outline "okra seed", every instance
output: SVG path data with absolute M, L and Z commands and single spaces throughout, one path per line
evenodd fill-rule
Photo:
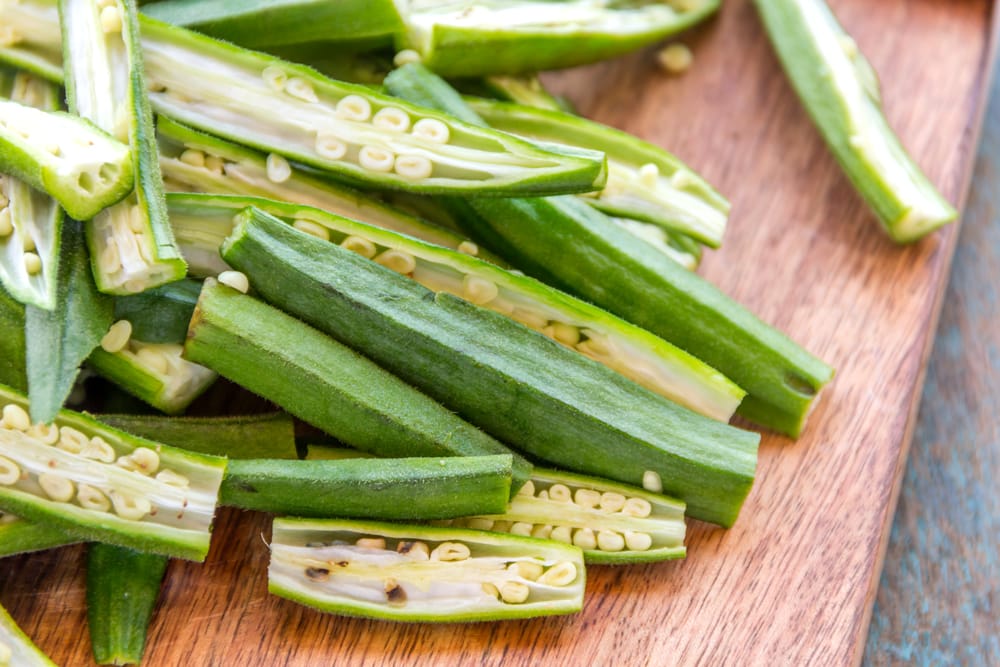
M 385 538 L 377 537 L 375 538 L 360 538 L 355 542 L 356 546 L 363 548 L 371 549 L 386 550 L 386 543 Z
M 417 63 L 421 62 L 421 56 L 417 51 L 410 49 L 404 49 L 394 54 L 393 63 L 396 67 L 402 67 L 403 65 Z
M 472 256 L 477 256 L 479 252 L 479 248 L 477 244 L 471 241 L 463 241 L 457 246 L 457 251 L 464 254 Z
M 549 487 L 549 498 L 554 501 L 567 503 L 572 502 L 572 495 L 570 489 L 566 486 L 562 484 L 554 484 Z
M 21 476 L 21 471 L 19 466 L 13 461 L 0 455 L 0 485 L 6 486 L 10 486 L 18 482 Z
M 5 238 L 11 235 L 14 230 L 11 217 L 11 212 L 9 207 L 4 207 L 0 212 L 0 238 Z
M 273 89 L 279 91 L 284 90 L 288 82 L 288 76 L 286 72 L 279 67 L 273 66 L 269 66 L 264 68 L 261 75 L 266 84 Z
M 195 149 L 188 149 L 183 151 L 179 157 L 180 161 L 191 166 L 201 168 L 205 167 L 206 156 L 202 151 Z
M 57 444 L 59 449 L 75 454 L 80 454 L 84 448 L 90 441 L 89 437 L 72 427 L 64 426 L 60 428 L 60 438 Z
M 417 560 L 429 560 L 430 556 L 430 551 L 429 547 L 425 542 L 419 541 L 401 541 L 397 546 L 396 552 Z
M 102 339 L 100 344 L 102 349 L 107 352 L 113 354 L 120 352 L 127 347 L 132 334 L 132 326 L 129 320 L 119 320 L 112 325 L 109 330 Z
M 597 542 L 598 548 L 602 551 L 609 551 L 613 552 L 622 551 L 625 546 L 625 542 L 624 538 L 621 534 L 608 530 L 600 530 L 597 535 Z
M 462 561 L 468 559 L 471 553 L 469 547 L 463 543 L 453 542 L 443 542 L 432 551 L 430 555 L 430 560 L 435 561 L 447 562 Z
M 135 497 L 113 490 L 110 494 L 111 501 L 116 513 L 124 519 L 137 521 L 149 514 L 152 509 L 150 501 L 143 497 Z
M 22 249 L 27 252 L 36 250 L 36 246 L 35 239 L 29 234 L 23 234 L 22 237 Z
M 548 569 L 545 573 L 540 576 L 537 581 L 540 584 L 561 587 L 571 584 L 577 577 L 577 569 L 575 564 L 569 561 L 561 561 Z
M 338 101 L 335 108 L 335 116 L 340 119 L 362 122 L 368 121 L 371 116 L 371 106 L 368 100 L 358 95 L 348 95 Z
M 498 588 L 494 584 L 490 583 L 483 583 L 482 588 L 483 592 L 492 597 L 499 599 L 500 595 Z
M 463 280 L 463 294 L 466 299 L 472 303 L 478 305 L 484 305 L 494 300 L 499 295 L 499 290 L 496 284 L 489 280 L 473 275 L 466 275 Z
M 695 182 L 689 172 L 683 169 L 680 169 L 672 175 L 670 180 L 672 187 L 681 190 L 691 185 Z
M 213 155 L 207 155 L 205 159 L 205 168 L 211 172 L 220 175 L 224 173 L 225 162 L 221 157 Z
M 89 441 L 80 451 L 80 455 L 86 458 L 100 461 L 106 463 L 111 463 L 115 461 L 116 457 L 116 453 L 111 445 L 99 436 L 93 436 Z
M 406 178 L 417 180 L 428 178 L 433 174 L 433 165 L 430 160 L 422 156 L 404 155 L 397 158 L 394 164 L 394 168 L 397 174 Z
M 495 523 L 492 519 L 478 518 L 471 518 L 467 520 L 466 527 L 472 529 L 489 531 L 493 529 Z
M 285 86 L 285 92 L 291 96 L 307 102 L 316 103 L 319 101 L 317 96 L 311 84 L 307 81 L 299 77 L 289 78 Z
M 359 152 L 358 160 L 361 167 L 371 171 L 386 173 L 392 171 L 395 160 L 395 154 L 389 151 L 373 146 L 363 146 Z
M 165 355 L 155 349 L 147 348 L 143 348 L 138 350 L 135 354 L 139 362 L 155 373 L 166 375 L 169 371 L 169 362 Z
M 645 490 L 657 493 L 662 493 L 663 489 L 661 476 L 655 471 L 647 470 L 643 472 L 642 486 Z
M 543 539 L 549 539 L 553 531 L 553 526 L 549 525 L 538 525 L 533 528 L 531 535 L 533 537 Z
M 385 107 L 376 112 L 372 120 L 372 126 L 389 131 L 403 133 L 409 129 L 411 121 L 409 114 L 401 109 L 394 107 Z
M 75 491 L 73 482 L 61 476 L 49 473 L 43 473 L 38 476 L 38 481 L 39 485 L 49 498 L 56 502 L 69 502 L 73 497 Z
M 190 482 L 188 478 L 180 474 L 168 469 L 164 469 L 156 475 L 156 480 L 167 485 L 180 488 L 189 488 Z
M 119 11 L 116 6 L 107 6 L 100 10 L 99 18 L 102 31 L 106 34 L 121 32 L 122 28 L 122 19 Z
M 267 157 L 266 162 L 266 171 L 268 179 L 272 182 L 280 184 L 285 182 L 291 177 L 292 171 L 291 167 L 286 159 L 282 156 L 271 152 Z
M 146 225 L 145 226 L 146 216 L 144 210 L 141 206 L 136 205 L 131 207 L 129 211 L 128 223 L 131 231 L 138 234 L 144 232 Z
M 580 528 L 574 531 L 573 536 L 572 543 L 584 550 L 594 550 L 597 545 L 596 538 L 593 530 L 589 528 Z
M 601 493 L 592 489 L 581 488 L 576 490 L 574 497 L 575 504 L 581 507 L 589 509 L 595 508 L 600 504 L 601 498 Z
M 629 550 L 636 551 L 644 551 L 650 548 L 652 544 L 652 539 L 650 535 L 645 533 L 629 531 L 626 531 L 624 535 L 625 542 Z
M 249 280 L 245 274 L 237 271 L 224 271 L 218 275 L 218 282 L 228 286 L 242 293 L 246 294 L 249 289 Z
M 396 606 L 405 605 L 407 598 L 405 591 L 399 583 L 395 579 L 389 578 L 385 580 L 384 587 L 388 604 Z
M 517 321 L 534 330 L 540 331 L 548 325 L 548 319 L 542 314 L 526 308 L 515 308 L 510 316 Z
M 521 582 L 510 581 L 502 584 L 499 590 L 501 599 L 506 603 L 515 604 L 519 604 L 524 602 L 528 599 L 530 591 L 528 585 Z
M 550 534 L 550 539 L 567 544 L 572 544 L 573 542 L 572 529 L 568 526 L 558 526 L 553 528 Z
M 149 475 L 156 473 L 160 463 L 159 455 L 152 449 L 145 447 L 139 447 L 134 450 L 131 455 L 132 460 L 134 461 L 140 472 Z
M 607 512 L 617 512 L 621 510 L 627 500 L 625 496 L 621 494 L 613 492 L 606 492 L 601 495 L 600 508 Z
M 20 431 L 27 431 L 31 426 L 31 421 L 27 411 L 18 405 L 14 404 L 8 404 L 3 407 L 2 414 L 2 423 L 5 429 L 12 429 Z
M 111 508 L 111 504 L 107 497 L 101 490 L 86 484 L 80 483 L 77 489 L 77 502 L 85 509 L 102 512 L 106 512 Z
M 591 351 L 597 355 L 606 356 L 613 356 L 616 350 L 614 344 L 605 336 L 590 330 L 584 330 L 583 332 L 587 337 L 586 343 Z
M 639 180 L 641 184 L 647 187 L 654 187 L 659 179 L 659 170 L 656 164 L 650 163 L 646 163 L 641 166 L 638 171 Z
M 535 492 L 535 486 L 532 480 L 529 479 L 518 491 L 517 495 L 521 495 L 530 497 L 534 496 Z
M 492 531 L 504 533 L 509 532 L 512 525 L 512 521 L 502 520 L 495 521 Z
M 508 565 L 507 570 L 517 576 L 530 581 L 537 581 L 544 571 L 544 567 L 539 563 L 528 561 L 516 561 Z
M 544 500 L 548 500 L 549 498 L 549 494 L 547 489 L 543 490 L 538 493 L 538 498 Z
M 356 253 L 366 258 L 370 259 L 374 257 L 376 253 L 376 246 L 370 241 L 361 237 L 353 236 L 348 236 L 340 243 L 341 247 Z
M 563 344 L 569 346 L 576 346 L 580 341 L 581 336 L 579 328 L 570 324 L 559 322 L 554 322 L 548 327 L 552 329 L 551 337 Z
M 375 257 L 375 262 L 398 273 L 405 275 L 412 273 L 416 266 L 416 261 L 414 257 L 408 253 L 398 250 L 390 249 Z
M 305 570 L 306 577 L 313 581 L 322 582 L 329 579 L 331 572 L 328 568 L 322 568 L 310 567 Z
M 667 72 L 673 74 L 679 74 L 684 72 L 693 64 L 693 54 L 685 44 L 675 43 L 669 45 L 657 53 L 657 60 L 661 67 Z
M 53 424 L 36 423 L 26 431 L 27 435 L 37 439 L 46 445 L 54 445 L 59 439 L 59 428 Z
M 525 522 L 515 522 L 511 527 L 510 532 L 511 534 L 525 536 L 530 536 L 533 528 L 533 524 Z
M 448 125 L 438 119 L 430 118 L 423 118 L 415 122 L 411 133 L 416 137 L 434 143 L 445 144 L 450 140 L 450 131 Z
M 298 230 L 326 241 L 330 241 L 330 231 L 325 227 L 312 221 L 300 219 L 294 222 L 293 226 Z
M 629 498 L 625 503 L 621 511 L 625 514 L 630 516 L 642 518 L 650 515 L 652 510 L 651 505 L 648 501 L 642 498 Z
M 319 133 L 315 143 L 315 151 L 322 157 L 331 160 L 340 160 L 347 154 L 347 144 L 334 135 Z

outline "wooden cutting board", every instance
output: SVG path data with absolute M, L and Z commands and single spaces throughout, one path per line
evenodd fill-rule
M 551 78 L 553 85 L 573 99 L 582 113 L 664 145 L 688 161 L 733 201 L 733 216 L 724 249 L 707 258 L 702 274 L 838 368 L 838 376 L 823 396 L 803 437 L 796 442 L 768 434 L 762 441 L 758 480 L 735 527 L 727 531 L 692 522 L 687 561 L 625 568 L 591 567 L 584 611 L 572 617 L 498 624 L 422 626 L 353 620 L 324 615 L 266 594 L 268 516 L 223 511 L 207 564 L 171 563 L 144 664 L 202 666 L 345 665 L 845 665 L 859 662 L 931 340 L 956 238 L 955 225 L 914 247 L 898 248 L 886 240 L 827 152 L 784 79 L 749 1 L 727 0 L 718 20 L 683 39 L 695 49 L 695 67 L 681 78 L 658 72 L 650 52 Z M 890 120 L 922 167 L 951 201 L 961 204 L 967 189 L 990 67 L 995 20 L 989 0 L 834 0 L 833 6 L 879 72 Z M 81 547 L 0 561 L 0 602 L 60 665 L 89 665 Z

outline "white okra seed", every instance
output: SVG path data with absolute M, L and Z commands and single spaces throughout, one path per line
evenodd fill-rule
M 621 534 L 608 530 L 602 530 L 597 533 L 597 546 L 602 551 L 616 552 L 624 550 L 625 544 L 625 539 Z
M 203 168 L 205 167 L 206 156 L 201 150 L 193 149 L 185 149 L 179 157 L 179 160 L 184 163 L 194 167 Z
M 512 521 L 502 520 L 495 521 L 492 531 L 504 533 L 509 532 L 512 525 Z
M 450 562 L 467 560 L 470 556 L 471 552 L 468 546 L 462 543 L 456 542 L 443 542 L 434 549 L 430 555 L 430 560 L 435 561 Z
M 446 144 L 450 138 L 450 129 L 445 123 L 437 119 L 431 118 L 423 118 L 415 122 L 411 133 L 416 137 L 433 143 Z
M 275 90 L 279 91 L 283 90 L 288 82 L 288 75 L 284 70 L 276 66 L 267 66 L 262 71 L 262 79 L 266 82 L 268 86 Z
M 549 487 L 549 498 L 554 501 L 567 503 L 572 502 L 572 494 L 569 488 L 565 485 L 556 483 Z
M 626 501 L 626 497 L 621 494 L 613 492 L 606 492 L 601 495 L 600 508 L 607 512 L 616 512 L 622 509 Z
M 548 324 L 548 318 L 540 313 L 527 308 L 514 308 L 510 316 L 513 319 L 536 331 L 542 331 Z
M 49 498 L 56 502 L 68 502 L 73 498 L 75 491 L 74 485 L 72 481 L 61 476 L 50 473 L 43 473 L 38 476 L 38 484 Z
M 331 160 L 340 160 L 347 154 L 347 144 L 334 135 L 326 133 L 318 133 L 315 145 L 315 150 L 321 157 Z
M 530 589 L 528 585 L 521 582 L 509 581 L 502 584 L 499 590 L 501 599 L 506 603 L 515 604 L 524 603 L 528 598 L 530 593 Z
M 467 520 L 466 527 L 473 529 L 490 531 L 494 526 L 494 520 L 483 518 L 471 518 Z
M 368 121 L 371 116 L 371 106 L 368 100 L 358 95 L 347 95 L 336 103 L 335 112 L 335 118 L 360 122 Z
M 463 279 L 463 295 L 465 299 L 476 305 L 484 305 L 489 303 L 495 299 L 499 294 L 499 290 L 496 284 L 489 280 L 476 276 L 466 274 Z
M 657 493 L 662 493 L 663 489 L 661 476 L 655 471 L 651 470 L 647 470 L 643 472 L 642 486 L 645 490 Z
M 205 159 L 205 168 L 214 174 L 221 175 L 224 173 L 225 162 L 221 157 L 214 155 L 207 155 Z
M 267 157 L 266 162 L 266 172 L 268 180 L 277 184 L 284 183 L 291 177 L 292 169 L 287 160 L 282 156 L 271 152 Z
M 544 333 L 558 342 L 571 347 L 576 346 L 580 341 L 580 332 L 579 328 L 570 324 L 559 322 L 554 322 L 545 329 Z
M 652 539 L 650 535 L 646 533 L 630 531 L 626 531 L 624 535 L 625 542 L 629 550 L 636 551 L 644 551 L 649 549 L 652 544 Z
M 157 472 L 160 464 L 160 458 L 156 451 L 146 447 L 138 447 L 132 453 L 130 457 L 135 463 L 139 471 L 147 475 L 152 475 Z
M 695 183 L 694 179 L 690 173 L 684 169 L 679 169 L 670 177 L 671 186 L 679 190 L 684 189 Z
M 403 65 L 417 63 L 421 62 L 421 56 L 417 51 L 410 49 L 404 49 L 394 54 L 393 63 L 396 67 L 402 67 Z
M 13 233 L 14 229 L 11 216 L 11 211 L 9 207 L 4 207 L 0 212 L 0 238 L 5 238 L 9 236 Z
M 99 344 L 104 351 L 113 354 L 118 353 L 127 347 L 132 334 L 132 326 L 129 320 L 119 320 L 112 325 Z
M 219 283 L 226 285 L 242 293 L 246 294 L 249 289 L 249 280 L 245 274 L 237 271 L 223 271 L 217 278 Z
M 641 166 L 638 171 L 639 180 L 642 185 L 650 188 L 655 186 L 659 178 L 659 170 L 656 164 L 650 163 L 646 163 Z
M 291 96 L 307 102 L 316 103 L 319 101 L 314 89 L 310 83 L 304 79 L 297 77 L 289 78 L 285 85 L 285 92 Z
M 373 538 L 360 538 L 355 542 L 356 546 L 363 548 L 369 549 L 386 550 L 386 542 L 384 538 L 378 537 Z
M 459 252 L 471 256 L 477 256 L 479 252 L 479 246 L 475 243 L 471 241 L 463 241 L 458 245 L 457 250 Z
M 549 498 L 549 493 L 547 489 L 546 489 L 539 491 L 537 495 L 538 498 L 544 500 L 548 500 Z
M 572 544 L 573 542 L 572 529 L 568 526 L 555 526 L 550 533 L 550 539 L 568 544 Z
M 577 569 L 575 564 L 569 561 L 561 561 L 548 569 L 538 578 L 537 583 L 547 585 L 561 587 L 571 584 L 577 577 Z
M 584 550 L 594 550 L 597 546 L 596 537 L 593 530 L 589 528 L 580 528 L 574 531 L 573 536 L 572 543 Z
M 153 372 L 165 375 L 169 372 L 170 365 L 166 356 L 158 350 L 151 348 L 141 348 L 135 352 L 137 360 Z
M 517 495 L 521 495 L 530 497 L 534 496 L 535 492 L 535 486 L 532 480 L 529 479 L 518 491 Z
M 100 461 L 106 463 L 113 463 L 116 459 L 116 453 L 113 447 L 100 436 L 93 436 L 88 442 L 80 451 L 80 455 L 86 458 Z
M 132 496 L 128 494 L 117 491 L 111 491 L 109 496 L 116 513 L 124 519 L 139 521 L 152 511 L 152 505 L 147 498 L 140 496 Z
M 383 173 L 387 173 L 393 170 L 395 159 L 395 154 L 391 152 L 378 147 L 370 146 L 363 146 L 359 152 L 358 161 L 361 167 L 368 170 Z
M 409 114 L 403 110 L 395 107 L 384 107 L 374 114 L 372 121 L 372 126 L 392 132 L 404 133 L 409 129 L 411 121 Z
M 60 429 L 60 438 L 56 446 L 60 449 L 75 454 L 79 454 L 90 441 L 88 437 L 79 431 L 69 426 L 62 426 Z
M 394 164 L 394 168 L 397 174 L 406 178 L 417 180 L 428 178 L 432 176 L 433 172 L 433 164 L 429 159 L 422 156 L 406 155 L 398 156 Z
M 637 498 L 633 497 L 628 499 L 621 510 L 623 514 L 630 516 L 641 518 L 648 517 L 652 511 L 651 504 L 646 500 L 642 498 Z
M 544 572 L 543 564 L 530 561 L 516 561 L 511 563 L 507 567 L 507 571 L 512 573 L 517 576 L 530 581 L 536 581 Z
M 26 410 L 18 405 L 12 403 L 4 406 L 2 412 L 2 425 L 7 429 L 11 429 L 21 431 L 27 431 L 31 426 L 31 420 Z
M 397 544 L 396 552 L 416 560 L 426 561 L 430 559 L 430 549 L 426 542 L 419 541 L 402 541 Z
M 353 236 L 348 236 L 340 243 L 341 247 L 356 253 L 366 258 L 370 259 L 374 257 L 376 253 L 376 246 L 369 240 L 361 237 Z
M 326 241 L 330 241 L 330 233 L 327 228 L 313 221 L 303 219 L 299 219 L 294 222 L 293 226 L 298 230 Z
M 512 534 L 524 536 L 530 536 L 533 528 L 533 524 L 525 522 L 514 522 L 509 532 Z
M 36 246 L 34 238 L 29 234 L 26 233 L 22 235 L 22 249 L 27 252 L 36 250 Z
M 500 594 L 498 588 L 494 584 L 490 583 L 482 583 L 482 589 L 484 593 L 494 598 L 499 598 Z
M 59 428 L 53 424 L 36 423 L 26 431 L 27 435 L 37 439 L 46 445 L 54 445 L 59 439 Z
M 101 8 L 99 18 L 102 31 L 106 34 L 121 32 L 122 28 L 122 20 L 121 15 L 117 6 L 112 5 Z
M 547 525 L 536 525 L 533 529 L 531 535 L 533 537 L 543 539 L 549 539 L 553 531 L 553 526 L 545 524 Z
M 0 455 L 0 485 L 5 486 L 10 486 L 18 482 L 21 476 L 21 471 L 19 466 L 12 460 Z
M 592 489 L 580 488 L 575 491 L 574 498 L 575 504 L 586 509 L 591 509 L 596 507 L 599 505 L 601 498 L 601 493 Z
M 416 266 L 416 261 L 414 257 L 408 253 L 395 249 L 390 249 L 373 258 L 375 262 L 398 273 L 405 275 L 412 273 Z
M 78 485 L 76 499 L 79 505 L 85 509 L 102 512 L 107 512 L 111 507 L 111 503 L 107 497 L 101 490 L 89 485 L 82 483 Z
M 673 43 L 658 52 L 657 57 L 657 61 L 664 70 L 672 74 L 680 74 L 687 70 L 693 63 L 693 55 L 689 48 L 685 45 L 680 43 Z
M 170 469 L 162 469 L 156 476 L 156 480 L 167 485 L 179 488 L 188 488 L 190 485 L 190 480 L 186 477 Z

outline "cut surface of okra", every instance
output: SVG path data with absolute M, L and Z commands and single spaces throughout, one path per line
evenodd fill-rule
M 581 610 L 585 585 L 585 570 L 581 551 L 576 547 L 548 540 L 450 528 L 421 527 L 356 521 L 274 519 L 270 549 L 269 592 L 326 612 L 388 620 L 450 622 L 500 620 L 573 613 Z
M 3 405 L 0 427 L 0 509 L 30 521 L 55 527 L 75 537 L 193 560 L 203 560 L 208 550 L 211 527 L 226 460 L 187 452 L 125 434 L 78 413 L 63 410 L 52 424 L 31 423 L 25 397 L 5 388 L 0 388 L 0 401 Z
M 17 625 L 4 608 L 0 606 L 0 667 L 56 667 L 54 663 L 43 653 L 32 642 Z

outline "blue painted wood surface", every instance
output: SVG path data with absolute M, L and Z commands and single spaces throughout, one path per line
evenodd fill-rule
M 973 182 L 926 381 L 916 429 L 873 614 L 863 664 L 868 666 L 905 665 L 936 667 L 947 665 L 1000 665 L 1000 405 L 1000 75 L 995 75 Z

